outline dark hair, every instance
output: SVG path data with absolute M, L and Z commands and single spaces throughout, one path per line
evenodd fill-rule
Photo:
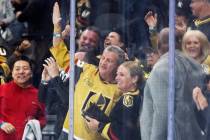
M 121 46 L 121 50 L 122 48 L 126 53 L 127 50 L 126 49 L 128 44 L 127 43 L 128 41 L 127 34 L 122 31 L 122 29 L 112 29 L 114 30 L 110 32 L 116 32 L 119 36 L 120 43 L 121 41 L 123 44 L 123 46 Z
M 33 67 L 34 63 L 31 59 L 24 55 L 22 55 L 14 59 L 11 66 L 11 70 L 13 70 L 14 66 L 14 64 L 18 61 L 22 61 L 20 60 L 28 62 L 31 69 L 33 72 Z
M 93 26 L 90 26 L 88 27 L 82 32 L 87 31 L 91 31 L 97 34 L 98 36 L 98 47 L 94 47 L 94 51 L 95 55 L 99 55 L 100 50 L 99 43 L 100 45 L 100 40 L 101 36 L 100 31 L 97 27 Z M 80 36 L 80 38 L 82 34 L 81 32 Z
M 98 28 L 94 26 L 90 26 L 85 29 L 86 30 L 87 30 L 95 32 L 98 36 L 100 39 L 101 35 L 99 28 Z
M 148 47 L 144 47 L 140 50 L 145 54 L 149 54 L 153 53 L 158 54 L 158 50 L 156 48 Z
M 204 79 L 206 85 L 210 80 L 210 74 L 209 74 L 205 76 L 205 81 Z

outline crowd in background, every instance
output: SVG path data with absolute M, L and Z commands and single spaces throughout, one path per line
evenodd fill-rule
M 169 38 L 168 17 L 169 1 L 138 0 L 130 2 L 117 0 L 77 0 L 76 5 L 76 30 L 75 74 L 74 113 L 74 139 L 101 140 L 105 139 L 118 140 L 167 140 L 168 101 L 169 79 L 168 75 L 169 71 L 168 63 Z M 70 59 L 69 52 L 71 48 L 69 41 L 71 26 L 69 22 L 69 0 L 0 0 L 0 118 L 0 140 L 18 140 L 30 138 L 42 139 L 41 130 L 48 125 L 49 116 L 55 116 L 53 132 L 55 140 L 67 140 L 69 129 L 69 81 L 71 68 L 69 64 Z M 176 140 L 210 140 L 210 114 L 209 110 L 210 92 L 209 84 L 210 68 L 210 0 L 176 0 L 175 5 L 176 13 L 175 18 L 175 102 L 174 107 L 175 111 L 174 136 Z

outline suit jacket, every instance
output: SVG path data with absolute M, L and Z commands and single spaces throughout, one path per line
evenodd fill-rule
M 183 56 L 180 52 L 176 51 L 175 54 L 175 115 L 175 120 L 174 124 L 175 128 L 174 134 L 175 136 L 175 140 L 203 140 L 207 136 L 202 135 L 202 131 L 196 117 L 195 109 L 196 109 L 192 99 L 192 91 L 195 86 L 202 86 L 203 78 L 204 78 L 201 66 L 194 61 Z M 169 70 L 168 65 L 168 53 L 163 55 L 154 67 L 148 80 L 147 81 L 144 91 L 143 107 L 142 112 L 140 119 L 142 140 L 167 140 L 167 128 L 168 106 L 168 90 L 169 84 L 168 86 L 169 79 L 168 74 Z

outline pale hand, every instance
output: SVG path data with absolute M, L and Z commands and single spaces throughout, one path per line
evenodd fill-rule
M 53 9 L 53 24 L 55 25 L 60 24 L 61 20 L 60 10 L 59 7 L 58 2 L 55 2 Z
M 15 132 L 15 127 L 10 123 L 4 122 L 4 124 L 2 124 L 1 128 L 5 133 L 10 134 L 14 132 Z
M 55 60 L 51 57 L 46 59 L 45 60 L 46 64 L 43 64 L 44 67 L 47 71 L 50 77 L 54 78 L 55 77 L 59 75 L 59 68 Z
M 45 66 L 42 72 L 42 79 L 41 80 L 45 81 L 49 81 L 51 78 L 48 73 L 47 68 L 46 70 Z
M 196 104 L 198 110 L 203 110 L 208 107 L 208 103 L 206 98 L 204 96 L 200 88 L 199 87 L 195 87 L 193 90 L 193 96 L 192 94 L 193 98 L 193 99 Z
M 97 132 L 99 124 L 99 121 L 93 118 L 86 116 L 85 115 L 86 121 L 86 125 L 87 123 L 88 128 L 94 132 Z
M 157 15 L 155 12 L 154 16 L 152 11 L 150 11 L 145 15 L 144 19 L 148 26 L 151 27 L 156 27 L 157 25 Z

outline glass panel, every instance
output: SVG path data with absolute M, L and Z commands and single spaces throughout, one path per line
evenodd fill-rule
M 75 25 L 70 25 L 70 16 L 72 16 L 70 9 L 71 0 L 0 0 L 0 129 L 0 140 L 11 139 L 21 139 L 23 135 L 27 139 L 33 135 L 25 135 L 24 128 L 33 119 L 37 119 L 42 129 L 43 140 L 55 139 L 64 140 L 68 139 L 69 131 L 74 130 L 74 139 L 101 140 L 106 139 L 141 140 L 160 140 L 173 139 L 200 140 L 210 139 L 209 128 L 209 109 L 208 105 L 210 88 L 209 84 L 210 78 L 209 46 L 210 34 L 210 0 L 91 0 L 76 0 Z M 70 38 L 76 40 L 75 47 L 76 53 L 69 56 L 69 52 L 74 46 L 70 46 Z M 169 2 L 175 2 L 175 15 L 168 16 L 170 12 Z M 69 93 L 69 87 L 75 80 L 75 85 L 71 87 L 75 93 Z M 71 37 L 69 32 L 76 28 L 76 34 Z M 169 21 L 174 21 L 175 31 L 172 25 L 168 29 Z M 168 111 L 169 102 L 175 112 Z M 174 93 L 174 103 L 168 97 Z M 74 128 L 69 126 L 69 122 L 74 122 Z M 168 128 L 170 118 L 173 126 Z M 69 95 L 73 95 L 72 100 L 69 101 Z M 74 67 L 76 72 L 70 75 Z M 170 128 L 173 134 L 168 134 Z M 73 64 L 68 64 L 71 59 Z M 170 76 L 168 71 L 173 72 Z M 174 45 L 175 50 L 171 49 Z M 72 103 L 69 108 L 69 102 Z

